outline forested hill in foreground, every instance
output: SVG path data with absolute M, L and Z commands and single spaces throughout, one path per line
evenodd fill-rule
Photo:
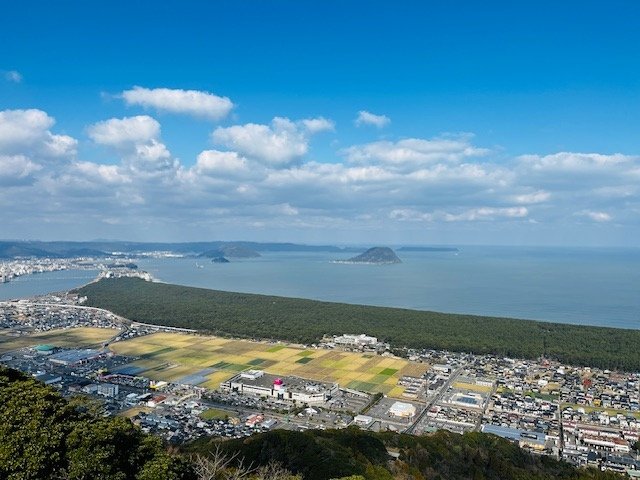
M 617 474 L 592 469 L 579 469 L 546 456 L 533 455 L 521 449 L 516 445 L 496 436 L 476 432 L 461 435 L 442 430 L 433 435 L 419 437 L 394 433 L 381 433 L 363 432 L 356 428 L 349 428 L 342 430 L 311 430 L 304 432 L 276 430 L 244 439 L 221 442 L 215 439 L 201 439 L 186 447 L 188 451 L 205 455 L 218 445 L 228 455 L 236 455 L 246 463 L 264 465 L 273 461 L 305 480 L 347 479 L 354 480 L 537 480 L 614 480 L 624 478 Z M 397 461 L 389 461 L 388 449 L 400 453 Z
M 526 358 L 537 358 L 542 355 L 572 364 L 635 371 L 640 369 L 640 331 L 456 314 L 334 303 L 292 298 L 227 292 L 143 281 L 135 278 L 102 279 L 79 289 L 79 293 L 88 297 L 88 305 L 107 309 L 132 320 L 163 325 L 197 329 L 208 333 L 253 338 L 270 338 L 303 343 L 315 343 L 325 334 L 359 333 L 365 332 L 398 347 L 429 348 Z
M 95 405 L 91 408 L 76 399 L 68 402 L 55 390 L 22 373 L 0 366 L 0 457 L 0 479 L 19 480 L 77 479 L 158 480 L 196 480 L 193 470 L 184 458 L 168 454 L 160 439 L 146 434 L 125 418 L 104 418 Z
M 347 477 L 342 480 L 506 480 L 614 480 L 621 477 L 611 473 L 579 469 L 547 457 L 533 456 L 503 439 L 480 433 L 458 435 L 443 431 L 429 437 L 417 437 L 390 433 L 376 434 L 356 429 L 297 432 L 278 430 L 244 439 L 218 443 L 219 439 L 202 439 L 186 447 L 183 452 L 169 453 L 159 438 L 145 434 L 127 418 L 104 418 L 97 404 L 88 404 L 81 398 L 65 399 L 56 391 L 19 372 L 0 367 L 0 479 L 15 480 L 240 480 L 326 480 Z M 396 462 L 389 457 L 387 448 L 400 452 L 400 457 Z M 233 462 L 241 461 L 251 468 L 239 469 Z

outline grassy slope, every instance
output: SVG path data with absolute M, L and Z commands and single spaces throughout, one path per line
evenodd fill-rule
M 80 289 L 80 294 L 88 296 L 88 305 L 105 308 L 133 320 L 158 324 L 198 329 L 216 334 L 225 334 L 251 338 L 270 338 L 309 343 L 316 341 L 326 334 L 358 333 L 365 332 L 397 346 L 433 348 L 480 353 L 492 353 L 516 357 L 535 358 L 544 353 L 548 356 L 569 363 L 632 370 L 640 369 L 640 330 L 629 330 L 581 326 L 513 319 L 441 313 L 325 302 L 301 299 L 227 292 L 148 282 L 133 278 L 101 280 Z

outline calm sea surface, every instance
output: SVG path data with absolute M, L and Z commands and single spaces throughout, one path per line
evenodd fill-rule
M 48 272 L 18 277 L 7 283 L 0 283 L 0 301 L 5 300 L 15 299 L 55 292 L 62 292 L 85 284 L 94 279 L 98 275 L 98 270 L 66 270 L 55 272 Z
M 205 259 L 154 259 L 137 261 L 139 266 L 164 282 L 223 290 L 308 298 L 322 300 L 450 312 L 510 317 L 640 329 L 640 249 L 594 249 L 495 247 L 464 247 L 458 252 L 398 252 L 403 264 L 385 266 L 332 264 L 329 260 L 348 258 L 354 254 L 301 253 L 265 253 L 261 258 L 237 260 L 227 264 L 214 264 Z M 14 283 L 0 285 L 0 299 L 70 288 L 85 283 L 90 277 L 89 272 L 75 272 L 77 279 L 73 279 L 74 271 L 23 277 Z

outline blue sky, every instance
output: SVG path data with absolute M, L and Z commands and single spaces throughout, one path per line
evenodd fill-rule
M 638 7 L 634 2 L 115 2 L 104 3 L 66 2 L 15 2 L 4 7 L 0 23 L 0 216 L 3 238 L 181 240 L 242 239 L 348 243 L 456 243 L 600 245 L 640 245 L 640 169 L 638 137 L 640 86 Z

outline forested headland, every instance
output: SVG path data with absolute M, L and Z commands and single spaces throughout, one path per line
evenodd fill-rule
M 319 341 L 325 334 L 366 333 L 389 343 L 394 347 L 427 348 L 524 358 L 548 357 L 569 364 L 635 371 L 640 369 L 640 331 L 492 317 L 326 302 L 294 298 L 227 292 L 144 281 L 136 278 L 101 279 L 78 290 L 81 295 L 87 296 L 87 305 L 106 309 L 135 321 L 200 330 L 207 333 L 248 338 L 265 338 L 310 344 Z

